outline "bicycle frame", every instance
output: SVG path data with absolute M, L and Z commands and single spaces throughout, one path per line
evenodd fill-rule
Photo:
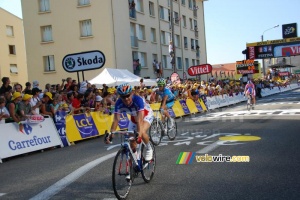
M 141 144 L 137 144 L 137 155 L 134 153 L 130 145 L 130 141 L 136 140 L 135 139 L 137 133 L 134 131 L 115 131 L 117 132 L 113 132 L 113 134 L 120 134 L 124 137 L 121 137 L 121 148 L 123 148 L 125 150 L 126 158 L 128 158 L 128 153 L 130 153 L 134 161 L 134 162 L 137 167 L 137 171 L 140 172 L 143 170 L 141 155 L 141 152 L 142 146 L 140 145 L 144 145 L 145 147 L 145 144 L 142 140 Z

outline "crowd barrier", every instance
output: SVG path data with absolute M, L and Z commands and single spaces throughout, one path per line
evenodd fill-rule
M 36 123 L 30 123 L 26 121 L 23 122 L 24 128 L 21 132 L 19 129 L 19 125 L 16 123 L 8 123 L 0 125 L 1 130 L 0 137 L 0 163 L 2 163 L 2 159 L 18 155 L 27 153 L 52 147 L 59 146 L 63 147 L 63 145 L 56 128 L 51 118 L 45 118 L 44 122 Z
M 2 159 L 51 147 L 58 146 L 68 146 L 72 143 L 82 140 L 99 136 L 110 130 L 111 125 L 113 121 L 113 115 L 105 114 L 102 112 L 94 112 L 72 115 L 68 115 L 63 110 L 56 113 L 54 121 L 50 118 L 46 118 L 43 122 L 36 124 L 25 123 L 23 133 L 18 130 L 18 125 L 15 123 L 0 124 L 1 131 L 0 136 L 0 164 Z M 180 117 L 201 112 L 239 103 L 247 100 L 245 96 L 241 93 L 232 96 L 222 95 L 205 98 L 195 102 L 191 99 L 181 100 L 177 100 L 172 108 L 168 110 L 172 117 Z M 280 88 L 276 87 L 272 88 L 262 89 L 261 94 L 262 96 L 266 96 L 298 88 L 300 87 L 298 84 L 292 84 L 284 88 Z M 129 115 L 123 112 L 118 123 L 118 130 L 122 129 L 126 129 L 129 123 Z M 156 103 L 150 105 L 153 110 L 158 110 L 160 107 L 160 103 Z

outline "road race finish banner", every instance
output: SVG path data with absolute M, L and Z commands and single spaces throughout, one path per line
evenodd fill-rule
M 74 72 L 91 70 L 98 69 L 102 68 L 104 65 L 106 60 L 104 55 L 101 51 L 95 50 L 96 51 L 91 51 L 83 52 L 79 53 L 69 54 L 64 57 L 62 61 L 62 65 L 65 71 L 70 72 Z
M 64 146 L 64 147 L 69 146 L 69 144 L 68 140 L 66 136 L 66 120 L 65 120 L 67 113 L 64 111 L 57 111 L 55 115 L 55 117 L 54 121 L 55 125 L 60 137 L 62 142 Z
M 24 122 L 24 127 L 23 131 L 19 131 L 19 125 L 15 123 L 8 123 L 0 125 L 1 132 L 0 133 L 0 163 L 1 159 L 10 157 L 31 152 L 48 148 L 52 147 L 59 146 L 63 147 L 63 145 L 60 138 L 52 119 L 50 118 L 45 118 L 44 122 L 38 123 L 28 123 Z
M 237 74 L 250 74 L 259 73 L 259 64 L 258 62 L 253 60 L 254 59 L 247 59 L 249 60 L 236 61 L 236 68 Z
M 282 57 L 286 57 L 300 55 L 300 37 L 293 37 L 295 38 L 290 38 L 277 40 L 273 40 L 260 42 L 250 43 L 247 44 L 246 58 L 249 59 L 262 59 L 267 58 Z

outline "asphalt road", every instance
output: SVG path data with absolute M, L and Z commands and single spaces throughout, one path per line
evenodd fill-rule
M 247 111 L 245 103 L 216 110 L 203 114 L 177 119 L 179 132 L 176 140 L 171 142 L 166 138 L 156 149 L 157 164 L 154 179 L 148 184 L 144 183 L 142 178 L 136 178 L 128 199 L 266 199 L 299 199 L 300 183 L 300 89 L 266 97 L 258 100 L 255 110 Z M 18 156 L 4 161 L 0 166 L 0 199 L 115 199 L 112 187 L 111 174 L 114 155 L 118 148 L 118 140 L 114 140 L 114 145 L 105 145 L 102 137 L 79 142 L 73 146 L 32 153 L 28 155 Z M 249 156 L 250 162 L 198 162 L 195 157 L 190 164 L 176 164 L 177 158 L 181 152 L 195 152 L 197 156 Z M 228 139 L 228 135 L 236 137 Z

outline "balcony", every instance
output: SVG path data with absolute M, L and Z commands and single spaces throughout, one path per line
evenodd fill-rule
M 138 48 L 138 38 L 135 36 L 130 36 L 131 40 L 131 47 Z

